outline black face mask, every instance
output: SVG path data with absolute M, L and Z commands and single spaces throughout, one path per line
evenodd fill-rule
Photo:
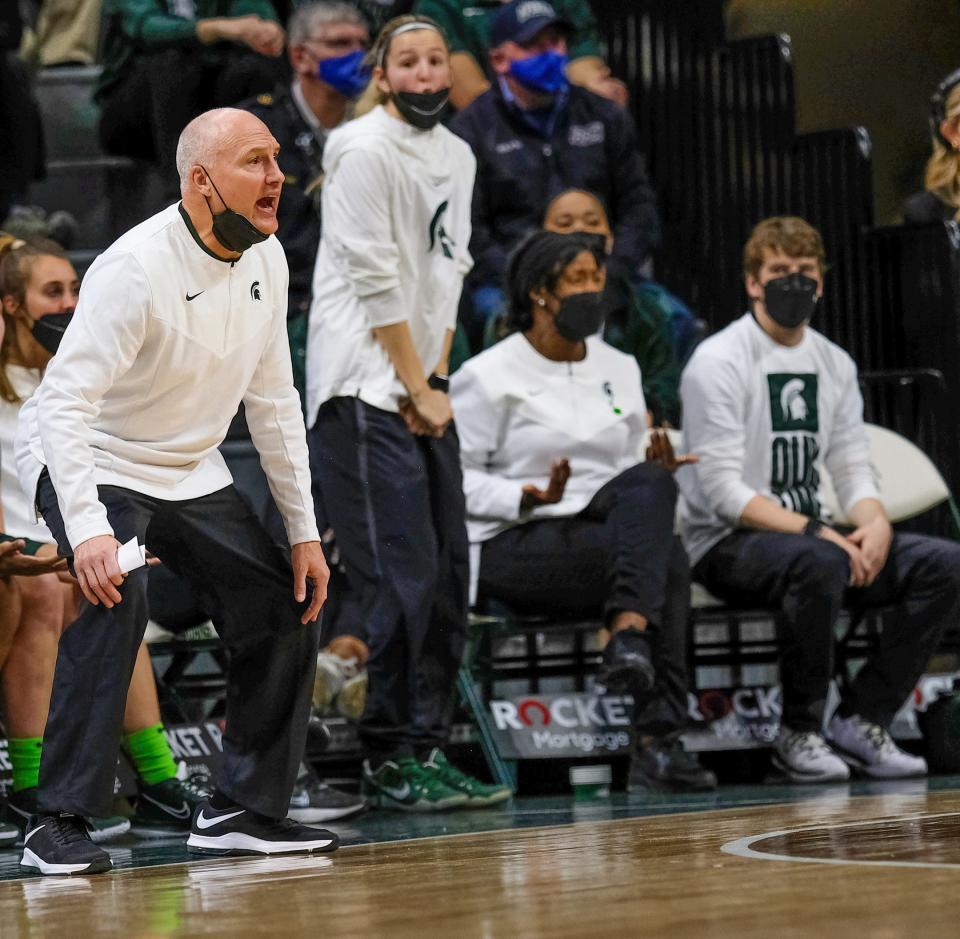
M 764 301 L 766 309 L 774 321 L 785 328 L 795 328 L 812 318 L 819 299 L 816 294 L 818 284 L 814 278 L 798 273 L 777 277 L 764 285 Z
M 565 339 L 573 342 L 582 341 L 598 332 L 603 322 L 604 312 L 603 294 L 599 292 L 584 292 L 570 295 L 562 298 L 555 320 L 556 328 Z
M 413 126 L 423 130 L 431 129 L 439 123 L 449 98 L 450 88 L 445 88 L 435 92 L 418 93 L 403 91 L 393 92 L 393 99 L 397 108 L 407 121 Z
M 207 197 L 204 197 L 210 210 L 213 221 L 212 231 L 214 235 L 221 245 L 228 250 L 241 253 L 253 245 L 264 241 L 270 236 L 258 229 L 245 217 L 227 207 L 225 202 L 208 171 L 201 165 L 215 191 L 225 206 L 223 211 L 214 212 Z
M 45 314 L 35 321 L 32 330 L 32 337 L 45 349 L 52 354 L 56 354 L 58 350 L 65 331 L 73 317 L 75 311 L 71 310 L 66 312 Z

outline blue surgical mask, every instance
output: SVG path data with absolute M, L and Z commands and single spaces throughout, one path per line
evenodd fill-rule
M 365 90 L 370 78 L 371 70 L 363 65 L 366 53 L 363 49 L 340 56 L 326 59 L 321 61 L 318 66 L 318 78 L 349 99 L 357 98 Z
M 554 95 L 569 86 L 566 71 L 568 55 L 551 50 L 549 50 L 531 57 L 513 61 L 510 67 L 510 74 L 523 85 L 531 90 Z

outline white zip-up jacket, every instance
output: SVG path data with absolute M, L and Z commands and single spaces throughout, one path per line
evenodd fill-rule
M 707 551 L 739 525 L 741 513 L 753 496 L 761 495 L 789 509 L 815 518 L 824 515 L 820 465 L 826 464 L 844 513 L 863 498 L 880 498 L 862 417 L 863 405 L 854 362 L 846 352 L 809 327 L 800 343 L 790 348 L 773 341 L 749 312 L 698 346 L 681 378 L 684 451 L 699 456 L 699 463 L 678 470 L 684 542 L 692 564 L 696 564 Z
M 108 483 L 164 500 L 190 500 L 227 487 L 233 480 L 218 449 L 242 399 L 247 421 L 291 544 L 319 539 L 313 508 L 304 426 L 292 373 L 286 326 L 288 270 L 282 247 L 274 236 L 246 251 L 234 262 L 219 259 L 203 245 L 183 209 L 175 204 L 130 230 L 98 257 L 84 279 L 75 316 L 37 391 L 22 408 L 16 446 L 20 481 L 33 503 L 40 470 L 46 464 L 58 496 L 70 544 L 74 547 L 94 536 L 114 534 L 95 487 Z
M 356 396 L 372 406 L 396 412 L 399 400 L 405 393 L 386 352 L 373 335 L 373 328 L 408 322 L 416 351 L 427 375 L 435 368 L 441 356 L 446 330 L 454 330 L 463 279 L 473 264 L 468 249 L 471 234 L 470 217 L 476 162 L 469 145 L 440 125 L 423 132 L 378 108 L 330 133 L 324 152 L 323 229 L 314 275 L 307 348 L 307 424 L 313 426 L 320 404 L 336 396 Z
M 602 486 L 641 459 L 640 453 L 647 425 L 640 370 L 635 359 L 593 336 L 586 341 L 587 356 L 580 362 L 556 362 L 541 356 L 521 333 L 517 333 L 470 359 L 451 378 L 451 397 L 460 443 L 470 542 L 481 543 L 509 528 L 532 519 L 573 516 L 582 510 Z M 530 483 L 546 489 L 553 461 L 563 458 L 569 459 L 571 474 L 560 502 L 521 512 L 522 485 Z

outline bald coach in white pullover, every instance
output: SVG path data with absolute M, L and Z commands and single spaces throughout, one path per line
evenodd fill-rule
M 121 576 L 116 550 L 131 537 L 150 548 L 204 597 L 231 652 L 223 764 L 216 791 L 195 815 L 189 846 L 209 853 L 331 850 L 336 836 L 283 821 L 303 749 L 318 639 L 317 619 L 329 579 L 314 518 L 304 427 L 292 374 L 285 329 L 288 272 L 283 251 L 273 235 L 283 176 L 276 163 L 278 145 L 264 124 L 247 112 L 224 109 L 202 115 L 184 129 L 177 155 L 183 200 L 130 230 L 93 263 L 84 283 L 74 320 L 38 391 L 23 408 L 17 452 L 20 477 L 71 564 L 90 604 L 61 642 L 40 773 L 39 815 L 30 822 L 22 864 L 47 873 L 92 873 L 110 868 L 109 857 L 87 839 L 83 818 L 108 813 L 125 695 L 147 618 L 145 569 Z M 292 562 L 270 539 L 236 492 L 218 448 L 241 401 L 292 548 Z

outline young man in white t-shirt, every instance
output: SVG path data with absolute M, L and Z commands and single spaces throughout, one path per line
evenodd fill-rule
M 887 778 L 926 774 L 926 761 L 899 750 L 886 727 L 919 679 L 946 626 L 956 619 L 960 605 L 960 545 L 935 538 L 893 532 L 882 503 L 871 464 L 855 364 L 845 352 L 808 326 L 823 290 L 824 252 L 820 234 L 801 218 L 783 217 L 764 220 L 755 228 L 745 248 L 744 267 L 752 310 L 700 345 L 685 370 L 681 382 L 685 450 L 698 455 L 700 462 L 677 473 L 684 498 L 684 539 L 696 579 L 716 595 L 738 606 L 774 606 L 782 611 L 781 654 L 783 720 L 773 762 L 793 781 L 844 780 L 853 768 L 870 777 Z M 834 626 L 844 604 L 854 610 L 883 605 L 895 605 L 898 615 L 887 620 L 878 647 L 852 681 L 844 683 L 840 705 L 824 729 L 825 706 L 833 671 Z M 831 527 L 822 507 L 820 465 L 829 469 L 841 507 L 856 528 L 848 534 Z

